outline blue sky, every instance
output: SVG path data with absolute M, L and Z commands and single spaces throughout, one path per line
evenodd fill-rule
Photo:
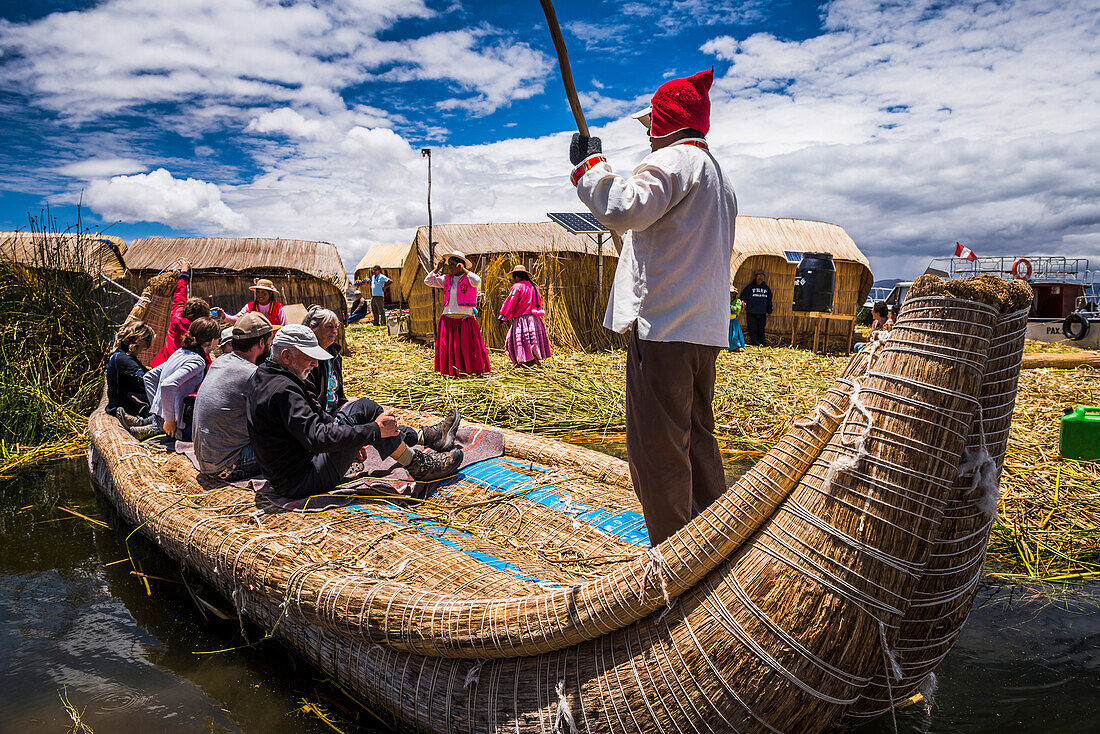
M 47 203 L 62 225 L 75 219 L 75 203 L 82 200 L 84 220 L 126 238 L 167 233 L 301 237 L 335 242 L 351 266 L 371 244 L 410 241 L 416 225 L 425 224 L 423 146 L 433 147 L 433 208 L 436 222 L 535 221 L 547 211 L 577 209 L 565 154 L 572 123 L 539 3 L 416 0 L 342 0 L 303 2 L 252 0 L 47 0 L 35 3 L 0 0 L 0 229 L 20 228 Z M 643 130 L 628 118 L 663 80 L 715 66 L 711 145 L 735 183 L 742 214 L 823 219 L 844 226 L 871 259 L 877 276 L 912 275 L 961 240 L 980 254 L 1060 253 L 1100 257 L 1100 5 L 1043 0 L 975 2 L 681 0 L 560 2 L 556 3 L 589 122 L 603 136 L 612 164 L 627 173 L 647 152 Z

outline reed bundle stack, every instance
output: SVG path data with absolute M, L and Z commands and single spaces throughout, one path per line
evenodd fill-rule
M 131 523 L 314 665 L 414 729 L 443 732 L 648 732 L 655 731 L 822 732 L 849 716 L 868 714 L 912 694 L 965 615 L 971 577 L 984 549 L 1003 438 L 1015 391 L 1021 336 L 1016 298 L 983 281 L 925 282 L 907 301 L 892 332 L 855 356 L 814 408 L 717 501 L 664 543 L 650 549 L 624 462 L 548 439 L 504 430 L 505 456 L 469 467 L 421 503 L 359 499 L 353 505 L 311 513 L 283 511 L 249 491 L 198 478 L 182 456 L 158 454 L 133 440 L 114 419 L 98 410 L 89 420 L 95 481 Z M 911 640 L 942 635 L 925 654 Z M 431 419 L 406 411 L 401 421 L 414 425 Z
M 347 280 L 342 261 L 334 245 L 324 242 L 270 238 L 178 238 L 161 237 L 134 240 L 126 254 L 132 291 L 143 288 L 147 280 L 173 268 L 179 258 L 187 259 L 192 265 L 191 296 L 206 299 L 210 304 L 233 314 L 254 297 L 249 288 L 257 278 L 269 278 L 279 291 L 278 300 L 285 304 L 321 305 L 341 315 L 346 314 L 347 304 L 344 296 Z
M 455 250 L 463 252 L 473 263 L 473 271 L 483 278 L 478 307 L 478 319 L 488 348 L 503 348 L 506 331 L 497 323 L 497 315 L 511 285 L 509 270 L 522 263 L 531 273 L 533 281 L 542 292 L 547 313 L 546 326 L 552 346 L 560 350 L 595 350 L 624 344 L 622 337 L 602 328 L 603 315 L 614 274 L 618 254 L 610 241 L 604 244 L 601 258 L 597 244 L 586 236 L 574 235 L 552 222 L 537 223 L 436 225 L 432 232 L 437 260 Z M 442 291 L 423 285 L 429 255 L 427 227 L 420 227 L 402 270 L 402 291 L 409 304 L 411 335 L 421 337 L 434 335 L 443 308 Z M 603 283 L 600 287 L 600 264 L 602 258 Z M 436 297 L 433 310 L 433 289 Z
M 773 293 L 773 312 L 766 323 L 770 343 L 788 344 L 795 326 L 796 315 L 792 308 L 795 272 L 803 253 L 828 253 L 832 255 L 836 274 L 832 313 L 854 316 L 865 301 L 874 282 L 868 260 L 843 228 L 829 223 L 796 219 L 738 216 L 736 222 L 734 252 L 731 264 L 731 283 L 739 292 L 752 280 L 756 271 L 763 270 Z M 825 320 L 821 325 L 826 349 L 844 352 L 848 348 L 853 322 L 838 320 Z M 801 329 L 799 343 L 808 347 L 813 338 L 811 329 Z
M 21 232 L 0 232 L 0 260 L 8 260 L 31 268 L 42 269 L 57 269 L 94 275 L 102 274 L 114 280 L 120 280 L 125 277 L 127 264 L 125 260 L 126 246 L 123 240 L 117 237 L 83 232 Z

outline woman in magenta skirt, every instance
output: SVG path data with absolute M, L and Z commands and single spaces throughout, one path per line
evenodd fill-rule
M 451 376 L 484 374 L 491 370 L 488 354 L 474 310 L 481 278 L 470 271 L 471 263 L 462 252 L 454 251 L 436 265 L 435 269 L 425 277 L 424 283 L 430 287 L 441 288 L 443 292 L 443 313 L 435 338 L 435 367 L 440 373 Z
M 545 314 L 541 294 L 523 265 L 518 265 L 511 272 L 513 284 L 509 294 L 502 306 L 498 317 L 500 322 L 512 321 L 505 343 L 506 350 L 513 363 L 519 366 L 533 367 L 538 365 L 541 359 L 548 358 L 551 354 L 549 341 L 543 318 Z

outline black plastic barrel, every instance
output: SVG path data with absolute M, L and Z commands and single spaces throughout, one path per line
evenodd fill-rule
M 832 312 L 836 272 L 832 255 L 828 253 L 807 253 L 803 254 L 795 273 L 792 310 L 798 312 Z

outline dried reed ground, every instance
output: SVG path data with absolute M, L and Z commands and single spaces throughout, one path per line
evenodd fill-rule
M 624 352 L 558 353 L 540 369 L 515 369 L 503 352 L 491 351 L 492 374 L 476 378 L 446 378 L 434 372 L 432 348 L 388 337 L 383 329 L 358 325 L 347 332 L 352 353 L 343 361 L 348 395 L 365 395 L 383 403 L 439 414 L 456 405 L 471 419 L 523 431 L 566 439 L 620 438 L 624 427 Z M 1058 451 L 1059 424 L 1063 406 L 1100 404 L 1100 378 L 1094 369 L 1022 371 L 1002 484 L 1002 503 L 990 542 L 987 575 L 1015 580 L 1100 580 L 1100 463 L 1063 460 Z M 781 348 L 745 349 L 736 355 L 723 351 L 718 360 L 715 407 L 718 438 L 725 452 L 753 458 L 768 450 L 787 430 L 791 421 L 809 411 L 845 364 L 848 357 L 814 355 L 804 350 Z M 1025 351 L 1065 351 L 1065 347 L 1029 343 Z

